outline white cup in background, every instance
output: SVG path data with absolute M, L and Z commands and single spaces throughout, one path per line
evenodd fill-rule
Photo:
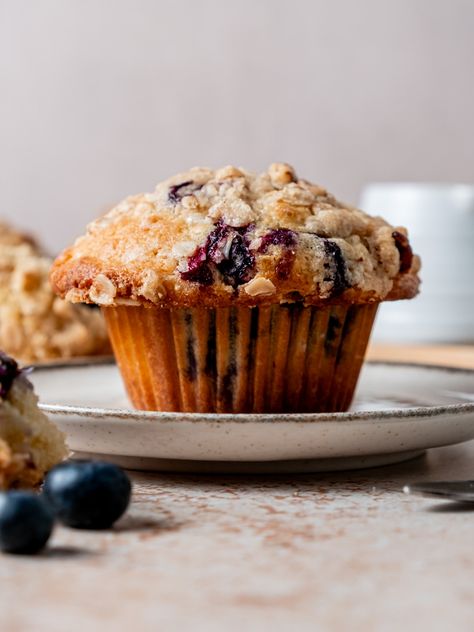
M 372 215 L 379 215 L 395 226 L 400 225 L 407 227 L 413 251 L 421 256 L 422 266 L 420 274 L 422 281 L 421 292 L 415 299 L 384 303 L 380 308 L 372 339 L 381 342 L 459 343 L 474 342 L 474 185 L 451 184 L 395 183 L 374 183 L 365 187 L 360 200 L 360 208 Z

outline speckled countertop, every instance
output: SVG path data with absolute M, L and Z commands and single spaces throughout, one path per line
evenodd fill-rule
M 183 630 L 375 630 L 472 630 L 474 615 L 474 509 L 402 495 L 402 484 L 413 479 L 474 478 L 474 441 L 463 445 L 429 451 L 428 455 L 400 465 L 355 472 L 277 477 L 222 477 L 136 473 L 133 507 L 112 532 L 83 532 L 57 528 L 48 551 L 37 558 L 1 556 L 0 562 L 0 631 L 5 632 L 39 632 Z

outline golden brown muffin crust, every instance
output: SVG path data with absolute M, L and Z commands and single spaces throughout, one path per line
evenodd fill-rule
M 255 174 L 231 166 L 216 170 L 195 168 L 160 183 L 154 193 L 131 196 L 88 227 L 87 233 L 57 259 L 52 269 L 51 279 L 54 290 L 71 302 L 90 302 L 105 306 L 132 304 L 156 305 L 165 307 L 247 305 L 301 301 L 307 304 L 362 303 L 413 297 L 418 291 L 419 257 L 413 256 L 404 228 L 391 226 L 385 221 L 339 202 L 323 188 L 297 177 L 292 167 L 283 163 L 274 163 L 266 172 Z

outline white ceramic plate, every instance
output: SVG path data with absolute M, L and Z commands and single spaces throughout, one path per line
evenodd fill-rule
M 462 442 L 474 438 L 474 371 L 406 364 L 368 363 L 364 366 L 352 410 L 346 413 L 277 415 L 273 414 L 194 414 L 147 412 L 133 410 L 127 400 L 117 367 L 110 363 L 37 367 L 31 377 L 40 396 L 42 409 L 50 415 L 67 435 L 70 448 L 77 453 L 109 459 L 126 467 L 141 469 L 189 471 L 263 472 L 316 471 L 357 468 L 393 463 L 414 457 L 428 448 Z

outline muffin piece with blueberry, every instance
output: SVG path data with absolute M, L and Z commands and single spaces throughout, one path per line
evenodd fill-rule
M 114 349 L 130 398 L 138 408 L 174 411 L 259 412 L 342 411 L 350 404 L 377 308 L 382 301 L 410 298 L 418 293 L 419 258 L 413 254 L 404 228 L 392 227 L 382 219 L 340 203 L 322 187 L 298 178 L 292 167 L 278 162 L 259 175 L 229 166 L 215 171 L 197 167 L 159 184 L 153 193 L 132 196 L 88 227 L 88 232 L 56 260 L 50 276 L 56 293 L 72 302 L 96 303 L 103 308 Z
M 32 384 L 13 358 L 0 351 L 0 489 L 16 486 L 22 487 L 34 486 L 40 483 L 48 470 L 66 457 L 68 452 L 63 434 L 38 408 L 38 399 L 33 390 Z

